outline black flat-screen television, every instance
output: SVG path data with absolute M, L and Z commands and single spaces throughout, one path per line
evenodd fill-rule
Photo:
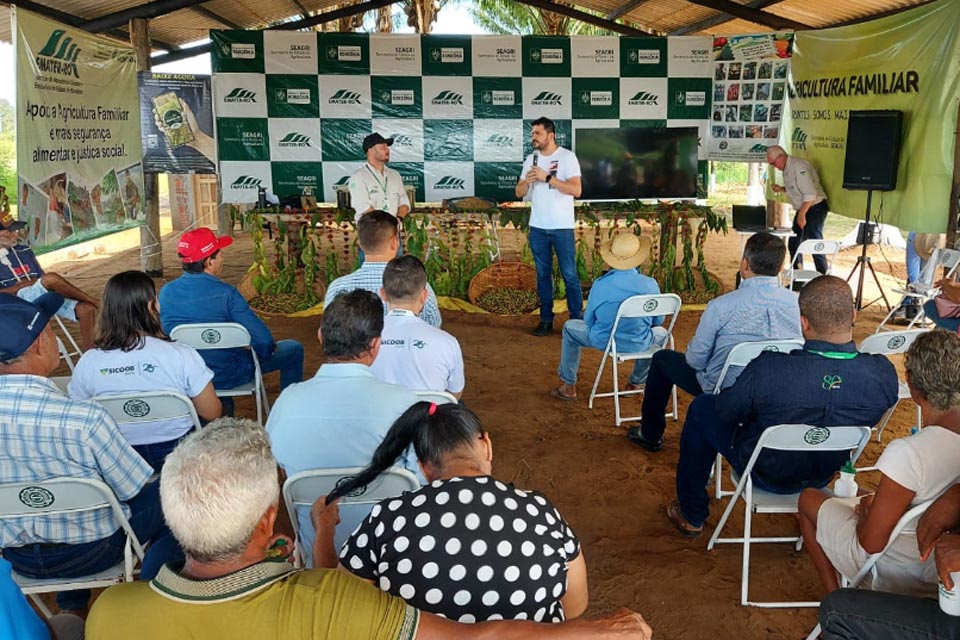
M 661 128 L 577 128 L 576 133 L 575 152 L 580 162 L 582 175 L 582 200 L 608 200 L 674 198 L 695 198 L 697 193 L 698 131 L 697 127 Z

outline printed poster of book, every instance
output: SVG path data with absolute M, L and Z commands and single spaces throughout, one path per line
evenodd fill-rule
M 720 161 L 765 162 L 766 148 L 779 142 L 794 33 L 778 32 L 777 33 L 714 37 L 712 54 L 714 67 L 712 109 L 707 148 L 707 159 Z

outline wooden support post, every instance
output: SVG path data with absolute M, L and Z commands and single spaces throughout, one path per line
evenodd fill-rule
M 140 245 L 141 249 L 140 262 L 142 271 L 155 278 L 163 278 L 163 265 L 159 213 L 158 176 L 154 173 L 143 173 L 146 222 L 140 229 Z M 151 67 L 151 44 L 149 32 L 149 20 L 138 18 L 130 20 L 129 25 L 131 44 L 136 49 L 138 71 L 149 71 Z
M 957 233 L 958 217 L 960 217 L 960 107 L 958 107 L 956 130 L 955 131 L 955 146 L 953 172 L 952 186 L 949 205 L 947 227 L 946 231 L 947 235 L 947 241 L 946 246 L 954 249 L 957 238 Z

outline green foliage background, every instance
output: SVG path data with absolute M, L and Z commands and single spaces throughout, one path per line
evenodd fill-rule
M 12 203 L 17 202 L 16 150 L 15 143 L 14 110 L 11 104 L 5 99 L 0 99 L 0 185 L 5 187 Z

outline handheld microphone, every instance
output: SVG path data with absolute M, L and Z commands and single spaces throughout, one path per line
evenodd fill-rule
M 532 166 L 537 168 L 538 164 L 539 152 L 536 150 L 534 150 L 532 156 Z

